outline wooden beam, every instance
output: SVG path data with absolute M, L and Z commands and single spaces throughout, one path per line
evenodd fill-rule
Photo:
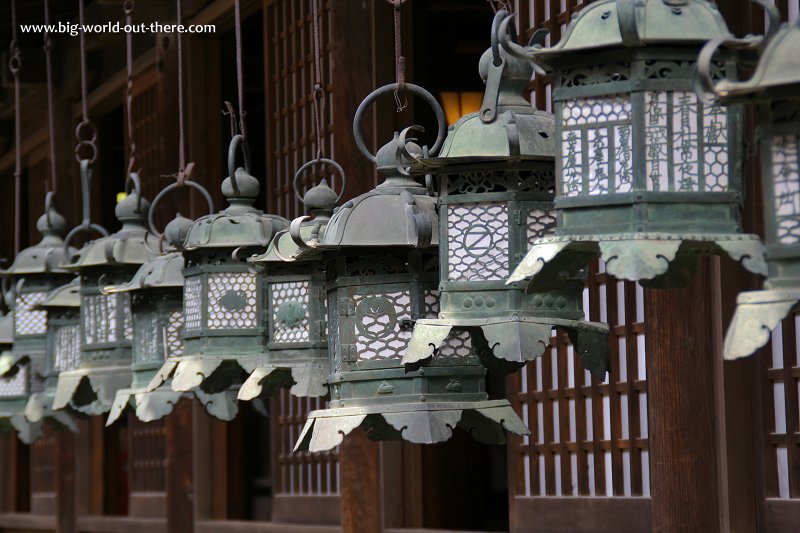
M 76 435 L 64 427 L 59 427 L 55 430 L 57 446 L 55 462 L 56 508 L 57 522 L 56 520 L 56 533 L 75 533 L 77 529 L 76 481 L 75 456 Z
M 378 443 L 370 441 L 362 430 L 356 429 L 347 436 L 340 447 L 340 466 L 342 521 L 342 532 L 347 533 L 376 533 L 382 530 L 381 517 L 381 509 Z
M 192 401 L 184 398 L 175 405 L 173 411 L 166 419 L 167 462 L 166 481 L 167 531 L 171 533 L 180 533 L 193 531 L 194 527 L 193 494 L 193 424 Z

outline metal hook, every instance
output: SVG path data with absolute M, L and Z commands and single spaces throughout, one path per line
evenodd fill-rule
M 52 227 L 51 212 L 54 208 L 53 207 L 54 191 L 47 191 L 45 198 L 45 214 L 48 227 Z
M 244 163 L 244 169 L 249 175 L 251 171 L 251 157 L 248 143 L 240 133 L 232 137 L 229 147 L 228 154 L 228 172 L 235 195 L 239 195 L 239 190 L 235 175 L 236 167 L 236 151 L 238 147 L 241 147 Z
M 130 172 L 126 181 L 126 194 L 131 194 L 131 189 L 129 188 L 131 181 L 133 184 L 133 191 L 137 197 L 137 203 L 135 211 L 136 215 L 141 213 L 142 194 L 141 193 L 141 181 L 137 172 Z

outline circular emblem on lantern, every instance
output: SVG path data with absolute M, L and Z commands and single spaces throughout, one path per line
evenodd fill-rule
M 374 296 L 365 298 L 358 303 L 356 307 L 356 326 L 360 335 L 368 339 L 378 339 L 383 337 L 394 330 L 397 322 L 396 311 L 392 302 L 388 298 Z
M 239 311 L 244 309 L 247 305 L 247 296 L 242 291 L 230 289 L 220 298 L 219 302 L 224 308 L 233 311 Z
M 298 326 L 302 321 L 305 316 L 305 311 L 302 304 L 296 300 L 289 300 L 279 305 L 276 314 L 277 320 L 289 328 Z
M 491 228 L 485 224 L 472 224 L 465 232 L 463 236 L 463 243 L 466 253 L 474 257 L 481 257 L 487 254 L 494 246 L 494 237 Z

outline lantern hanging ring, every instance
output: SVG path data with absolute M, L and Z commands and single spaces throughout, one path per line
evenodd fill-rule
M 97 158 L 97 147 L 96 142 L 97 138 L 97 134 L 96 130 L 90 121 L 87 119 L 78 123 L 75 130 L 75 135 L 78 141 L 74 150 L 76 161 L 80 163 L 85 160 L 88 160 L 90 165 L 95 163 Z M 81 150 L 85 147 L 90 150 L 91 157 L 81 157 Z
M 241 147 L 242 157 L 243 155 L 244 170 L 249 174 L 251 171 L 251 158 L 249 146 L 247 142 L 242 134 L 238 134 L 233 136 L 230 143 L 228 153 L 228 173 L 235 194 L 239 195 L 239 190 L 235 175 L 236 169 L 236 152 L 238 147 Z
M 137 201 L 135 211 L 136 215 L 141 213 L 141 204 L 142 200 L 141 187 L 141 181 L 137 172 L 130 172 L 126 181 L 125 191 L 127 195 L 133 192 L 137 195 Z
M 393 83 L 382 86 L 376 89 L 372 92 L 362 101 L 357 110 L 354 119 L 353 132 L 357 147 L 365 157 L 373 163 L 377 163 L 376 156 L 371 153 L 367 148 L 360 129 L 361 121 L 366 110 L 378 97 L 396 90 L 400 87 L 398 83 Z M 437 138 L 433 146 L 429 151 L 430 155 L 435 155 L 441 147 L 445 139 L 447 131 L 447 125 L 442 107 L 433 95 L 425 89 L 415 84 L 409 83 L 405 83 L 405 89 L 416 95 L 422 99 L 431 107 L 435 114 L 437 120 L 438 126 Z
M 154 218 L 155 208 L 165 195 L 171 191 L 184 185 L 195 189 L 200 192 L 200 193 L 206 201 L 208 208 L 210 214 L 214 212 L 214 207 L 212 198 L 209 192 L 200 184 L 194 181 L 186 179 L 181 183 L 175 182 L 168 185 L 158 193 L 152 202 L 148 214 L 148 225 L 151 232 L 156 235 L 163 236 L 163 232 L 159 232 L 156 228 Z
M 91 175 L 90 160 L 86 159 L 81 159 L 80 163 L 82 198 L 83 218 L 81 223 L 70 231 L 64 240 L 64 249 L 65 257 L 69 257 L 69 243 L 78 233 L 94 231 L 106 238 L 109 234 L 105 228 L 98 224 L 91 222 L 90 189 Z
M 293 186 L 296 198 L 303 204 L 303 199 L 299 189 L 299 179 L 304 171 L 310 167 L 317 164 L 330 165 L 335 169 L 341 178 L 341 188 L 340 192 L 337 196 L 336 203 L 340 201 L 345 191 L 346 185 L 346 176 L 344 171 L 340 164 L 334 160 L 328 158 L 320 157 L 311 160 L 303 164 L 297 171 L 293 180 Z

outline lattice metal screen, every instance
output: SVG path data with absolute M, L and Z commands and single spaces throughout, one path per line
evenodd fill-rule
M 274 450 L 277 455 L 275 477 L 275 495 L 316 496 L 324 496 L 339 495 L 340 490 L 338 454 L 338 448 L 328 452 L 311 454 L 307 452 L 291 453 L 310 411 L 325 408 L 324 398 L 301 398 L 290 395 L 287 389 L 282 389 L 272 403 L 273 412 L 277 409 L 277 416 L 273 415 L 273 428 Z
M 163 419 L 146 423 L 140 421 L 134 416 L 129 416 L 128 420 L 130 436 L 130 492 L 160 492 L 165 490 L 166 454 L 166 438 L 165 423 Z
M 54 345 L 55 355 L 54 369 L 59 372 L 73 370 L 77 369 L 80 363 L 81 352 L 80 337 L 80 325 L 76 325 L 69 326 L 61 326 L 56 328 Z
M 28 393 L 28 381 L 30 373 L 30 368 L 26 365 L 21 367 L 17 373 L 13 376 L 0 378 L 0 398 L 11 398 L 23 396 Z
M 271 341 L 277 343 L 297 343 L 308 342 L 310 338 L 308 315 L 309 299 L 309 281 L 295 281 L 293 282 L 271 283 L 269 286 L 273 325 Z
M 304 214 L 302 207 L 295 198 L 292 182 L 296 170 L 304 163 L 314 157 L 313 101 L 314 61 L 311 0 L 275 0 L 266 6 L 267 71 L 268 145 L 268 194 L 270 211 L 291 218 Z M 320 19 L 321 43 L 323 50 L 323 82 L 326 93 L 323 121 L 323 149 L 327 157 L 336 156 L 332 132 L 333 97 L 331 49 L 331 0 L 319 0 L 324 14 Z M 309 171 L 305 175 L 302 188 L 317 183 L 323 170 L 318 168 L 317 173 Z M 330 183 L 334 181 L 334 189 L 338 190 L 338 183 L 334 176 L 326 175 Z
M 773 139 L 772 159 L 773 171 L 775 178 L 774 187 L 775 209 L 778 237 L 782 244 L 792 244 L 800 242 L 800 228 L 797 224 L 797 215 L 800 211 L 800 185 L 795 178 L 790 180 L 789 176 L 797 176 L 800 169 L 800 137 L 794 136 L 781 136 Z
M 14 324 L 16 336 L 29 335 L 41 335 L 46 333 L 47 323 L 47 316 L 46 311 L 31 309 L 36 305 L 45 300 L 47 296 L 47 292 L 22 292 L 16 295 L 14 307 Z
M 256 326 L 257 306 L 256 275 L 252 273 L 226 274 L 221 273 L 208 274 L 208 292 L 209 298 L 207 326 L 211 329 L 232 329 L 251 328 Z
M 509 246 L 508 223 L 508 205 L 499 201 L 448 206 L 448 248 L 449 254 L 448 267 L 449 281 L 496 280 L 505 280 L 509 274 L 508 250 Z
M 611 327 L 610 346 L 611 370 L 609 379 L 602 383 L 592 379 L 587 371 L 583 371 L 565 334 L 553 337 L 550 350 L 513 379 L 517 391 L 512 400 L 533 434 L 522 439 L 517 452 L 517 494 L 521 496 L 649 496 L 649 464 L 647 422 L 647 389 L 645 361 L 643 289 L 634 283 L 618 281 L 604 272 L 593 269 L 584 296 L 588 319 L 608 322 Z
M 183 342 L 180 336 L 180 331 L 183 325 L 182 312 L 178 310 L 168 314 L 158 310 L 146 312 L 137 312 L 134 318 L 136 325 L 136 338 L 133 347 L 133 359 L 135 363 L 163 362 L 167 357 L 177 357 L 183 353 Z

